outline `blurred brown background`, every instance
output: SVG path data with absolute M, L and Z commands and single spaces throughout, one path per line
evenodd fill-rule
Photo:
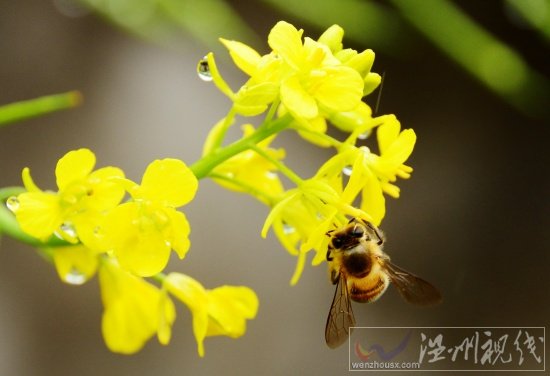
M 404 303 L 393 289 L 374 305 L 353 305 L 359 326 L 547 326 L 549 314 L 548 119 L 522 113 L 497 98 L 413 30 L 405 35 L 410 53 L 403 55 L 376 50 L 375 71 L 387 73 L 379 113 L 395 113 L 405 127 L 413 127 L 419 139 L 410 164 L 416 169 L 410 181 L 401 181 L 402 198 L 390 201 L 383 227 L 389 239 L 386 250 L 398 264 L 430 280 L 444 292 L 444 303 L 434 308 L 418 308 Z M 347 373 L 347 347 L 331 350 L 325 346 L 323 331 L 333 292 L 326 274 L 326 265 L 307 267 L 297 287 L 287 285 L 296 261 L 284 251 L 271 233 L 265 241 L 258 235 L 268 210 L 246 196 L 229 192 L 204 179 L 195 200 L 184 209 L 192 225 L 192 249 L 184 261 L 173 260 L 169 270 L 185 272 L 211 288 L 221 284 L 248 285 L 259 294 L 260 308 L 257 318 L 249 323 L 246 335 L 239 339 L 207 338 L 205 359 L 198 358 L 189 312 L 180 304 L 171 344 L 165 348 L 153 340 L 135 356 L 122 356 L 108 352 L 101 337 L 100 323 L 102 310 L 96 278 L 80 288 L 62 284 L 51 266 L 38 257 L 32 248 L 3 237 L 0 246 L 0 375 L 98 375 L 315 374 Z M 202 144 L 210 127 L 228 110 L 229 102 L 211 85 L 198 80 L 195 71 L 196 63 L 210 48 L 190 38 L 180 40 L 179 48 L 164 48 L 134 37 L 93 14 L 70 18 L 59 11 L 58 2 L 31 0 L 0 2 L 0 104 L 76 89 L 83 91 L 84 103 L 81 107 L 0 129 L 0 186 L 20 185 L 20 170 L 29 165 L 39 186 L 54 188 L 53 173 L 57 159 L 69 150 L 87 146 L 96 152 L 99 165 L 120 165 L 132 179 L 139 180 L 146 165 L 156 158 L 175 157 L 191 163 L 200 157 Z M 502 1 L 463 1 L 457 3 L 486 28 L 518 50 L 541 72 L 549 66 L 548 43 L 510 21 Z M 232 2 L 262 40 L 275 22 L 283 18 L 306 30 L 305 34 L 316 38 L 322 31 L 257 3 Z M 288 148 L 288 163 L 306 176 L 312 174 L 328 155 L 287 134 L 277 144 Z M 244 79 L 221 57 L 225 51 L 218 46 L 219 65 L 235 88 Z

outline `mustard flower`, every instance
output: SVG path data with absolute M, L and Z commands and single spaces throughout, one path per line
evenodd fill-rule
M 262 237 L 266 237 L 269 228 L 273 227 L 274 232 L 281 243 L 290 254 L 298 257 L 296 269 L 291 279 L 292 286 L 297 283 L 305 265 L 306 255 L 309 251 L 314 250 L 316 254 L 312 260 L 312 265 L 317 265 L 324 261 L 328 244 L 328 238 L 326 232 L 347 222 L 346 216 L 361 218 L 371 220 L 370 216 L 362 211 L 353 207 L 350 202 L 345 202 L 338 191 L 325 180 L 315 177 L 305 181 L 296 188 L 287 191 L 273 208 L 266 219 L 262 231 Z
M 360 209 L 371 215 L 371 220 L 375 225 L 379 225 L 385 214 L 385 200 L 383 192 L 395 198 L 399 198 L 399 189 L 394 183 L 397 177 L 409 178 L 412 168 L 403 164 L 412 153 L 416 139 L 416 135 L 412 129 L 400 131 L 400 122 L 393 116 L 385 116 L 383 124 L 377 128 L 377 135 L 380 155 L 376 155 L 367 147 L 358 147 L 347 144 L 333 157 L 326 162 L 317 172 L 316 177 L 327 181 L 340 194 L 344 202 L 353 202 L 357 196 L 361 193 L 361 202 Z M 349 175 L 349 180 L 344 189 L 343 184 Z
M 106 167 L 93 171 L 96 160 L 95 156 L 89 149 L 81 149 L 68 152 L 58 162 L 55 170 L 58 192 L 42 191 L 36 186 L 31 177 L 29 168 L 25 168 L 22 173 L 24 185 L 28 192 L 20 194 L 17 198 L 19 203 L 15 215 L 17 220 L 23 231 L 41 240 L 45 240 L 54 234 L 72 243 L 76 243 L 80 240 L 93 247 L 95 242 L 94 232 L 97 226 L 99 218 L 106 212 L 118 205 L 124 195 L 124 189 L 113 182 L 113 178 L 123 178 L 124 174 L 120 169 L 113 167 Z
M 131 354 L 139 351 L 152 336 L 158 334 L 161 344 L 167 344 L 168 340 L 163 333 L 174 322 L 176 314 L 174 304 L 166 295 L 164 291 L 136 276 L 120 268 L 113 258 L 103 258 L 99 270 L 99 281 L 104 309 L 102 320 L 102 332 L 106 345 L 111 351 L 124 354 Z
M 218 165 L 213 171 L 213 180 L 225 188 L 235 191 L 249 193 L 267 205 L 271 205 L 272 200 L 283 192 L 284 188 L 277 173 L 277 168 L 272 162 L 261 155 L 253 149 L 249 149 L 240 153 Z M 274 135 L 258 143 L 255 148 L 259 149 L 264 153 L 268 155 L 271 159 L 280 160 L 284 158 L 285 153 L 284 149 L 274 149 L 269 146 L 275 137 Z M 255 130 L 253 126 L 249 124 L 245 124 L 242 128 L 244 137 L 251 135 Z
M 246 319 L 253 319 L 256 315 L 258 308 L 258 300 L 256 294 L 249 288 L 242 286 L 223 286 L 210 290 L 204 288 L 199 282 L 188 276 L 178 273 L 171 273 L 163 280 L 163 286 L 168 292 L 188 306 L 193 315 L 193 330 L 197 343 L 199 356 L 204 356 L 204 339 L 208 336 L 224 335 L 233 338 L 237 338 L 245 334 L 246 328 Z
M 381 79 L 380 75 L 371 71 L 375 56 L 374 52 L 370 48 L 359 53 L 355 50 L 349 48 L 343 49 L 342 41 L 344 34 L 344 30 L 338 25 L 332 25 L 319 37 L 318 42 L 326 45 L 340 62 L 345 65 L 356 70 L 363 79 L 364 82 L 363 97 L 369 94 L 380 85 Z
M 198 181 L 189 168 L 181 161 L 174 159 L 166 159 L 153 161 L 147 168 L 144 174 L 140 185 L 126 179 L 121 181 L 132 197 L 132 201 L 120 205 L 109 213 L 105 221 L 104 230 L 112 251 L 123 268 L 142 276 L 151 276 L 161 271 L 169 261 L 170 249 L 174 249 L 180 258 L 184 257 L 190 245 L 188 237 L 190 231 L 190 227 L 185 215 L 175 209 L 192 200 L 198 187 Z
M 329 48 L 324 44 L 306 37 L 302 43 L 303 30 L 298 30 L 292 25 L 281 20 L 272 29 L 268 37 L 268 43 L 272 50 L 270 54 L 261 56 L 253 49 L 239 42 L 222 40 L 237 66 L 251 76 L 251 80 L 243 86 L 241 96 L 248 99 L 248 103 L 242 100 L 236 100 L 240 105 L 243 101 L 250 107 L 250 98 L 254 98 L 257 105 L 265 106 L 279 97 L 284 106 L 297 119 L 313 119 L 321 113 L 353 110 L 360 103 L 364 87 L 363 80 L 357 71 L 343 64 L 335 58 Z

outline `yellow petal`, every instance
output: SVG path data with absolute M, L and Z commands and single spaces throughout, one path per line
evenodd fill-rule
M 353 69 L 343 66 L 337 67 L 324 67 L 323 72 L 327 75 L 316 78 L 315 88 L 312 94 L 322 105 L 332 111 L 351 111 L 359 105 L 363 92 L 363 81 L 360 75 Z
M 96 160 L 95 155 L 88 149 L 82 149 L 71 151 L 66 154 L 58 161 L 55 172 L 57 185 L 61 191 L 67 187 L 67 185 L 75 181 L 81 180 L 88 176 L 94 168 Z
M 162 294 L 158 288 L 135 276 L 121 269 L 113 262 L 109 260 L 103 260 L 99 272 L 99 280 L 104 310 L 102 321 L 102 330 L 104 339 L 108 348 L 112 351 L 125 354 L 131 354 L 140 350 L 148 340 L 157 332 L 160 320 L 158 315 L 168 312 L 164 320 L 171 324 L 175 316 L 170 314 L 171 308 L 161 311 L 159 310 Z
M 208 315 L 210 319 L 207 334 L 207 336 L 220 335 L 226 335 L 230 337 L 235 338 L 242 336 L 246 330 L 246 319 L 251 319 L 255 317 L 257 312 L 259 303 L 256 294 L 250 288 L 242 286 L 222 286 L 207 292 L 208 298 Z
M 315 100 L 301 85 L 298 76 L 292 76 L 282 82 L 280 90 L 281 100 L 284 105 L 288 110 L 291 113 L 295 116 L 307 119 L 310 119 L 316 117 L 318 113 L 318 108 Z
M 343 46 L 342 41 L 344 34 L 344 30 L 338 25 L 335 24 L 331 26 L 319 37 L 318 42 L 326 45 L 334 53 L 338 52 L 338 51 L 342 50 Z
M 193 315 L 193 331 L 197 342 L 198 352 L 201 357 L 204 356 L 204 347 L 203 342 L 208 329 L 208 317 L 207 313 L 208 299 L 206 291 L 202 285 L 197 281 L 189 276 L 178 273 L 171 273 L 163 280 L 163 285 L 166 289 L 170 293 L 188 306 Z
M 392 143 L 398 138 L 400 130 L 400 124 L 395 116 L 392 116 L 387 118 L 387 119 L 383 124 L 378 127 L 377 132 L 377 138 L 379 149 L 381 154 L 385 154 Z
M 170 342 L 171 336 L 171 331 L 172 325 L 175 320 L 176 314 L 174 303 L 172 301 L 169 297 L 166 290 L 162 288 L 159 304 L 159 322 L 158 326 L 157 335 L 158 339 L 161 344 L 166 345 Z
M 303 52 L 303 47 L 301 38 L 304 30 L 298 30 L 292 25 L 284 21 L 279 21 L 271 30 L 268 37 L 268 43 L 272 50 L 276 53 L 288 64 L 295 70 L 300 70 L 302 64 L 304 59 Z
M 184 205 L 193 199 L 198 187 L 198 182 L 192 171 L 188 168 L 184 162 L 176 159 L 164 159 L 162 160 L 156 160 L 149 165 L 146 170 L 143 177 L 140 189 L 140 196 L 150 200 L 161 201 L 165 205 L 176 207 Z
M 256 71 L 256 67 L 259 63 L 261 58 L 259 53 L 252 48 L 240 42 L 236 41 L 228 40 L 221 38 L 219 39 L 225 46 L 229 51 L 230 55 L 237 67 L 250 76 L 254 75 Z
M 346 66 L 352 68 L 358 72 L 361 77 L 365 77 L 370 71 L 374 62 L 375 56 L 374 52 L 372 50 L 368 49 L 352 57 L 346 62 Z
M 291 278 L 290 283 L 293 286 L 297 284 L 305 266 L 305 265 L 307 250 L 303 250 L 301 249 L 298 255 L 298 258 L 295 270 Z
M 105 235 L 104 226 L 104 222 L 106 218 L 106 214 L 92 211 L 88 211 L 76 215 L 71 218 L 71 220 L 80 241 L 89 248 L 95 251 L 106 251 L 112 248 Z
M 235 110 L 240 114 L 247 116 L 254 116 L 264 111 L 271 102 L 273 102 L 279 93 L 279 87 L 276 83 L 264 82 L 253 86 L 246 85 L 242 86 L 235 96 L 234 99 Z
M 23 231 L 30 235 L 39 239 L 44 240 L 51 236 L 59 227 L 63 221 L 59 206 L 59 199 L 57 195 L 51 193 L 41 192 L 29 192 L 18 195 L 19 206 L 15 214 L 17 220 Z
M 135 240 L 135 242 L 128 242 L 122 247 L 115 249 L 115 253 L 120 263 L 121 267 L 138 275 L 146 277 L 152 276 L 162 271 L 168 263 L 171 249 L 160 232 L 149 231 L 140 234 L 136 237 L 129 238 Z
M 171 233 L 169 239 L 171 246 L 178 255 L 180 259 L 184 258 L 190 246 L 189 236 L 190 230 L 190 226 L 184 214 L 178 211 L 174 210 L 170 210 L 165 212 L 169 215 L 171 224 L 170 225 Z
M 365 211 L 371 216 L 373 225 L 379 226 L 385 215 L 385 198 L 382 192 L 382 189 L 379 181 L 370 170 L 368 173 L 368 178 L 362 191 L 361 210 Z
M 272 208 L 265 221 L 261 231 L 261 237 L 266 238 L 269 229 L 274 221 L 277 220 L 287 205 L 289 205 L 295 198 L 299 196 L 299 192 L 294 190 L 287 191 L 287 196 L 283 199 L 276 205 Z
M 58 247 L 53 249 L 53 259 L 58 274 L 61 280 L 67 283 L 75 285 L 79 285 L 84 283 L 94 275 L 97 269 L 98 263 L 98 257 L 97 253 L 82 245 L 76 245 L 78 246 Z
M 365 103 L 361 101 L 357 107 L 350 111 L 338 112 L 331 114 L 330 119 L 331 123 L 341 130 L 347 132 L 352 132 L 359 129 L 358 135 L 365 136 L 369 134 L 371 129 L 375 127 L 377 123 L 373 121 L 371 108 Z
M 142 213 L 143 208 L 138 203 L 130 202 L 118 206 L 110 212 L 105 221 L 105 229 L 106 235 L 121 266 L 125 269 L 133 272 L 141 276 L 151 276 L 162 271 L 168 262 L 170 254 L 170 246 L 163 234 L 155 226 L 153 219 Z
M 363 96 L 369 95 L 371 93 L 380 85 L 382 81 L 382 77 L 378 74 L 373 72 L 369 72 L 365 77 L 364 79 L 364 83 Z
M 124 188 L 121 184 L 117 183 L 117 179 L 124 178 L 124 172 L 118 168 L 112 167 L 105 167 L 92 172 L 89 176 L 88 181 L 90 185 L 90 190 L 85 204 L 88 209 L 99 211 L 103 211 L 111 209 L 120 203 L 125 194 Z
M 411 129 L 407 129 L 400 133 L 400 134 L 396 140 L 384 151 L 383 158 L 391 164 L 400 165 L 404 163 L 412 153 L 416 140 L 416 136 L 415 132 Z
M 40 190 L 36 185 L 33 180 L 30 174 L 30 169 L 26 166 L 22 171 L 22 178 L 23 184 L 27 191 L 30 192 L 39 192 Z

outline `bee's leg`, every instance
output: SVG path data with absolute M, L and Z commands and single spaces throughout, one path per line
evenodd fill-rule
M 332 248 L 329 246 L 327 250 L 326 256 L 326 260 L 328 261 L 332 261 L 333 259 L 332 252 Z
M 364 221 L 365 224 L 371 229 L 372 229 L 376 236 L 377 236 L 378 240 L 377 244 L 380 245 L 381 245 L 385 242 L 384 241 L 383 237 L 377 227 L 375 226 L 371 223 L 367 221 Z
M 340 277 L 340 273 L 335 269 L 332 269 L 330 275 L 331 282 L 334 286 L 337 283 Z

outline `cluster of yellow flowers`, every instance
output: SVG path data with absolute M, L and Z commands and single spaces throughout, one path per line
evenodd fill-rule
M 269 32 L 268 43 L 273 51 L 263 56 L 243 43 L 221 39 L 236 65 L 251 78 L 234 94 L 218 72 L 212 55 L 207 56 L 214 83 L 233 101 L 232 111 L 211 131 L 205 154 L 212 153 L 220 144 L 218 140 L 233 121 L 236 113 L 245 117 L 261 114 L 271 105 L 264 122 L 256 132 L 269 127 L 275 112 L 283 119 L 290 114 L 287 128 L 294 130 L 307 141 L 322 147 L 334 147 L 337 153 L 322 165 L 312 178 L 302 179 L 283 163 L 285 150 L 269 148 L 274 135 L 218 165 L 213 171 L 212 177 L 225 187 L 250 194 L 272 207 L 261 232 L 264 237 L 271 226 L 283 246 L 293 255 L 298 257 L 297 268 L 291 280 L 292 285 L 297 282 L 305 264 L 307 251 L 315 250 L 312 265 L 319 265 L 325 258 L 328 240 L 325 232 L 348 222 L 347 217 L 364 218 L 378 226 L 385 215 L 385 193 L 393 197 L 399 197 L 399 189 L 394 183 L 397 177 L 408 178 L 413 169 L 404 164 L 413 150 L 417 135 L 410 129 L 401 131 L 400 122 L 392 115 L 373 117 L 371 109 L 362 99 L 380 84 L 381 76 L 371 71 L 375 56 L 371 49 L 360 52 L 342 47 L 343 29 L 335 24 L 326 30 L 317 41 L 307 37 L 302 40 L 303 30 L 298 30 L 291 24 L 281 21 Z M 376 127 L 379 155 L 358 143 L 368 137 Z M 327 121 L 350 135 L 343 141 L 339 141 L 327 134 Z M 284 175 L 295 184 L 295 188 L 285 190 L 278 174 Z M 256 131 L 247 123 L 244 127 L 245 136 Z M 359 200 L 358 209 L 353 205 Z
M 205 143 L 203 157 L 190 167 L 176 159 L 156 160 L 147 167 L 140 185 L 128 179 L 120 168 L 106 167 L 94 170 L 96 157 L 88 148 L 69 152 L 58 161 L 55 173 L 58 192 L 40 190 L 33 181 L 27 167 L 22 172 L 25 192 L 8 199 L 8 203 L 22 231 L 41 241 L 45 252 L 50 255 L 61 279 L 67 283 L 80 284 L 89 280 L 97 271 L 104 308 L 102 328 L 107 347 L 116 352 L 135 353 L 156 333 L 161 344 L 168 344 L 176 314 L 171 297 L 183 302 L 193 313 L 193 329 L 200 355 L 204 355 L 203 340 L 208 335 L 225 335 L 237 338 L 245 333 L 247 319 L 255 318 L 259 301 L 251 289 L 241 286 L 223 286 L 208 291 L 197 281 L 181 273 L 162 274 L 173 249 L 181 260 L 188 252 L 190 227 L 185 215 L 177 209 L 189 203 L 195 196 L 199 179 L 210 177 L 226 188 L 251 195 L 271 208 L 261 232 L 263 237 L 271 227 L 284 248 L 299 259 L 291 283 L 297 283 L 305 264 L 308 252 L 314 250 L 312 265 L 319 265 L 325 258 L 328 240 L 326 232 L 347 222 L 350 217 L 363 218 L 378 225 L 385 215 L 385 194 L 399 197 L 399 190 L 394 183 L 397 177 L 408 178 L 412 169 L 404 164 L 413 150 L 416 138 L 412 130 L 402 130 L 394 115 L 373 117 L 371 109 L 362 99 L 380 84 L 381 77 L 371 71 L 375 55 L 370 49 L 362 52 L 342 48 L 343 29 L 335 25 L 326 30 L 317 41 L 302 37 L 303 31 L 285 22 L 278 22 L 271 31 L 267 41 L 272 50 L 263 56 L 243 43 L 222 39 L 236 65 L 251 78 L 235 93 L 222 78 L 212 53 L 199 63 L 199 74 L 211 80 L 233 102 L 228 114 L 213 127 Z M 284 129 L 295 131 L 306 141 L 321 147 L 333 147 L 336 153 L 309 178 L 302 178 L 284 163 L 285 149 L 270 146 Z M 262 123 L 256 127 L 244 121 L 242 138 L 224 146 L 226 132 L 239 116 L 245 118 L 265 114 Z M 376 129 L 379 155 L 359 144 Z M 326 133 L 328 123 L 349 134 L 341 141 Z M 295 185 L 285 189 L 281 174 Z M 157 284 L 147 281 L 150 276 Z
M 224 286 L 211 290 L 205 289 L 200 283 L 188 276 L 179 273 L 161 274 L 168 262 L 171 250 L 175 251 L 180 259 L 184 258 L 190 246 L 189 238 L 190 226 L 184 214 L 176 209 L 192 200 L 198 188 L 198 182 L 194 174 L 182 161 L 174 159 L 156 160 L 147 167 L 140 185 L 128 179 L 120 168 L 106 167 L 93 171 L 97 158 L 88 148 L 68 152 L 58 161 L 55 172 L 58 192 L 42 191 L 35 184 L 27 167 L 23 171 L 23 180 L 26 191 L 11 199 L 10 205 L 22 230 L 28 234 L 47 243 L 52 236 L 64 239 L 68 245 L 48 248 L 60 278 L 67 283 L 82 284 L 98 272 L 104 311 L 102 325 L 106 345 L 113 351 L 123 353 L 135 353 L 156 333 L 160 342 L 166 345 L 170 340 L 171 326 L 175 319 L 175 308 L 169 294 L 186 304 L 193 314 L 193 327 L 200 355 L 204 355 L 203 340 L 207 335 L 225 335 L 236 337 L 244 334 L 247 319 L 254 318 L 259 303 L 253 291 L 245 287 Z M 140 277 L 154 276 L 161 284 L 160 288 Z M 121 203 L 127 192 L 131 200 Z

